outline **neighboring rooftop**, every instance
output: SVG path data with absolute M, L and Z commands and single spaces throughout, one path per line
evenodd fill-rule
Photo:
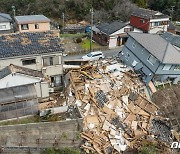
M 114 21 L 116 22 L 108 23 L 102 23 L 97 26 L 98 29 L 102 32 L 108 35 L 112 34 L 117 31 L 121 29 L 122 28 L 128 24 L 121 21 Z
M 49 31 L 47 32 L 41 32 L 35 33 L 37 32 L 16 33 L 11 34 L 3 35 L 0 36 L 0 58 L 4 58 L 20 56 L 31 55 L 37 55 L 42 54 L 53 53 L 62 52 L 63 50 L 62 46 L 60 43 L 60 38 L 58 37 L 58 33 L 54 31 Z
M 0 14 L 0 22 L 10 22 L 12 19 L 9 14 L 1 13 Z
M 166 32 L 161 35 L 161 36 L 173 45 L 174 45 L 180 48 L 180 36 L 178 35 L 173 34 L 168 32 Z
M 132 14 L 132 15 L 144 18 L 149 19 L 149 18 L 153 19 L 160 18 L 168 18 L 168 16 L 161 13 L 157 11 L 147 9 L 141 8 L 139 8 L 135 10 Z
M 46 17 L 43 15 L 27 15 L 25 16 L 15 16 L 15 19 L 18 24 L 26 24 L 35 23 L 39 23 L 50 22 L 50 19 Z
M 127 33 L 138 42 L 153 55 L 163 63 L 168 64 L 180 64 L 180 51 L 177 50 L 171 43 L 167 41 L 159 35 L 155 34 L 140 33 L 136 33 L 130 32 L 132 33 Z
M 5 77 L 10 74 L 15 73 L 25 74 L 25 75 L 37 77 L 42 78 L 44 77 L 42 73 L 39 71 L 34 70 L 27 68 L 22 67 L 11 64 L 10 65 L 1 70 L 0 71 L 0 79 L 4 78 Z

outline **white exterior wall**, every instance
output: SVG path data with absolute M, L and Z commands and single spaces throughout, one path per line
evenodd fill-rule
M 150 28 L 149 33 L 156 33 L 160 31 L 167 31 L 168 25 L 164 25 L 154 26 L 154 24 L 152 23 L 156 22 L 167 21 L 168 23 L 169 19 L 170 18 L 165 18 L 161 19 L 151 19 L 150 21 L 150 25 L 152 25 Z
M 109 48 L 115 48 L 117 45 L 117 40 L 118 36 L 122 34 L 126 35 L 126 32 L 124 32 L 125 27 L 126 28 L 132 28 L 132 26 L 130 25 L 128 25 L 124 27 L 110 35 L 109 44 Z M 142 33 L 142 30 L 135 28 L 134 29 L 132 32 L 138 32 Z
M 46 82 L 39 82 L 34 84 L 37 95 L 38 98 L 45 98 L 49 97 L 49 84 Z
M 44 67 L 48 70 L 45 73 L 45 74 L 50 76 L 52 75 L 56 75 L 63 74 L 63 67 L 61 63 L 61 57 L 62 57 L 60 53 L 58 54 L 52 54 L 44 55 L 40 56 L 41 55 L 35 56 L 28 56 L 16 58 L 6 59 L 3 60 L 2 58 L 0 61 L 0 69 L 4 69 L 3 68 L 10 65 L 11 64 L 12 64 L 23 67 L 29 68 L 35 70 L 42 71 L 43 67 L 43 56 L 45 57 L 52 56 L 59 56 L 59 65 L 56 65 Z M 22 65 L 22 60 L 27 59 L 32 59 L 30 58 L 35 58 L 36 60 L 36 64 L 28 65 Z
M 112 35 L 109 40 L 109 48 L 115 48 L 117 45 L 117 36 L 112 37 Z
M 11 25 L 10 22 L 4 22 L 0 23 L 0 31 L 3 30 L 10 30 L 11 29 Z M 1 24 L 2 26 L 5 25 L 6 27 L 2 29 L 1 28 Z
M 160 26 L 153 27 L 149 30 L 149 34 L 150 33 L 154 34 L 160 31 L 167 31 L 168 25 L 162 25 Z

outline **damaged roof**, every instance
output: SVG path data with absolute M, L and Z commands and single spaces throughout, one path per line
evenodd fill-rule
M 35 23 L 39 23 L 50 22 L 50 19 L 43 15 L 28 15 L 24 16 L 15 16 L 15 19 L 18 24 L 26 24 Z
M 97 26 L 98 29 L 102 32 L 108 35 L 109 35 L 119 30 L 127 25 L 129 23 L 125 23 L 121 21 L 115 21 L 111 23 L 102 23 Z
M 179 51 L 169 42 L 163 38 L 159 35 L 155 34 L 139 33 L 135 33 L 131 32 L 132 33 L 128 33 L 129 35 L 130 36 L 136 40 L 139 43 L 147 50 L 153 55 L 161 62 L 167 64 L 180 64 L 180 51 Z
M 147 9 L 141 8 L 139 8 L 135 10 L 134 11 L 132 14 L 132 15 L 144 18 L 149 19 L 165 18 L 170 18 L 168 16 L 161 13 L 157 11 Z
M 169 42 L 174 45 L 180 48 L 180 36 L 178 35 L 173 34 L 168 32 L 166 32 L 161 35 L 161 36 Z
M 10 22 L 12 19 L 9 14 L 1 13 L 0 14 L 0 22 Z
M 22 67 L 11 64 L 10 65 L 1 70 L 0 71 L 0 79 L 4 78 L 5 77 L 10 74 L 15 73 L 25 74 L 25 75 L 37 77 L 43 78 L 44 77 L 42 73 L 39 71 L 34 70 L 27 68 Z
M 21 33 L 17 33 L 2 35 L 0 37 L 0 58 L 4 58 L 20 56 L 33 55 L 44 54 L 62 52 L 63 50 L 62 46 L 60 43 L 60 39 L 57 35 L 57 32 L 51 31 L 47 31 L 49 32 L 31 32 Z

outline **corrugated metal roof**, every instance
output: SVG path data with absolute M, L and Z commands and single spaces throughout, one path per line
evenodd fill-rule
M 43 15 L 28 15 L 24 16 L 15 16 L 15 19 L 18 24 L 22 24 L 37 23 L 50 22 L 50 19 L 46 17 Z
M 129 37 L 130 36 L 136 40 L 138 42 L 153 55 L 163 63 L 172 64 L 180 64 L 180 51 L 179 51 L 173 47 L 173 45 L 160 36 L 156 34 L 138 33 L 129 33 Z

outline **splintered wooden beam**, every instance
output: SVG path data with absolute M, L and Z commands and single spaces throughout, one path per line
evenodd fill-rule
M 84 75 L 90 79 L 93 80 L 94 78 L 87 74 L 88 73 L 84 71 L 80 71 L 80 73 Z
M 74 82 L 73 78 L 72 77 L 72 71 L 70 74 L 70 80 L 75 93 L 76 99 L 79 100 L 80 98 L 75 85 Z

